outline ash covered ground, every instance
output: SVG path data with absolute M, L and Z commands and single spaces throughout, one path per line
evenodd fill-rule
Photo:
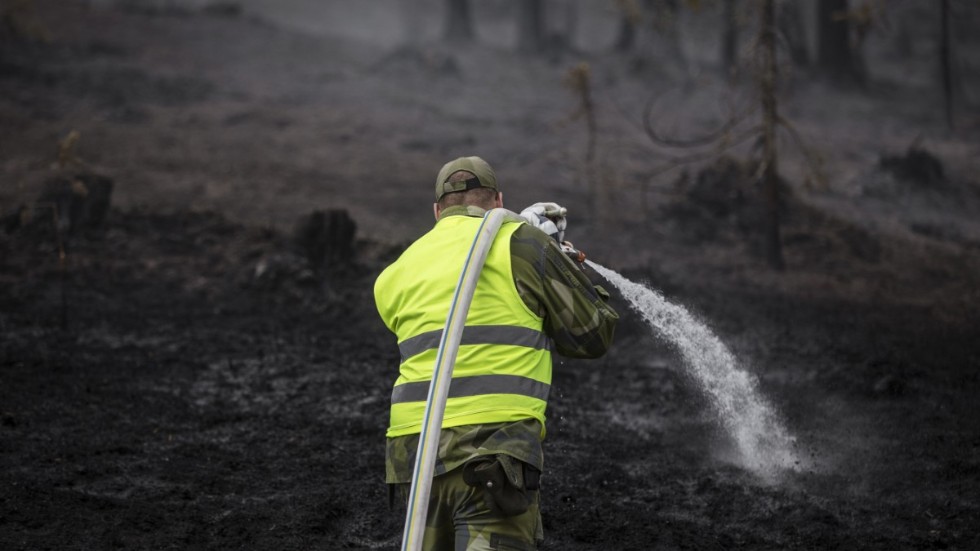
M 722 157 L 669 170 L 642 130 L 643 109 L 652 96 L 658 129 L 693 137 L 722 121 L 725 103 L 751 104 L 751 82 L 728 86 L 700 41 L 710 42 L 711 14 L 685 14 L 682 59 L 609 53 L 616 21 L 609 11 L 580 12 L 578 45 L 537 57 L 514 54 L 502 3 L 483 3 L 479 40 L 449 48 L 435 40 L 439 24 L 388 2 L 352 10 L 335 3 L 229 4 L 36 1 L 24 17 L 48 38 L 5 30 L 0 55 L 0 216 L 0 546 L 4 549 L 396 549 L 403 521 L 400 510 L 389 511 L 382 471 L 387 402 L 398 359 L 395 342 L 375 314 L 371 290 L 378 272 L 431 223 L 431 180 L 443 161 L 477 153 L 495 165 L 509 207 L 554 199 L 570 209 L 569 237 L 593 258 L 689 307 L 727 343 L 796 437 L 800 468 L 770 477 L 739 468 L 732 443 L 671 345 L 656 337 L 614 292 L 622 318 L 614 350 L 598 361 L 557 360 L 550 404 L 543 501 L 546 549 L 976 549 L 980 544 L 980 347 L 976 340 L 980 299 L 980 129 L 974 70 L 965 72 L 954 132 L 945 129 L 932 72 L 931 28 L 878 30 L 865 45 L 872 77 L 867 87 L 842 88 L 804 74 L 787 75 L 780 107 L 824 166 L 822 180 L 788 137 L 782 143 L 784 272 L 771 271 L 764 260 L 751 143 Z M 594 162 L 584 161 L 588 138 L 576 94 L 563 83 L 571 66 L 589 60 L 598 128 Z M 977 40 L 962 32 L 960 64 L 977 68 Z M 894 18 L 928 18 L 927 6 L 905 3 Z M 93 207 L 102 177 L 112 179 L 111 201 Z M 56 165 L 58 145 L 74 129 L 80 137 Z M 959 26 L 976 29 L 977 10 L 961 7 Z M 63 205 L 61 227 L 51 221 L 53 204 Z

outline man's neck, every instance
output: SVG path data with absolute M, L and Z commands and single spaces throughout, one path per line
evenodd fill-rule
M 467 216 L 482 217 L 486 214 L 486 209 L 471 205 L 457 205 L 448 207 L 440 212 L 439 221 L 450 216 Z

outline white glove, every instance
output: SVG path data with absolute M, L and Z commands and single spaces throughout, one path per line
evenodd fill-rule
M 524 219 L 531 225 L 541 230 L 560 243 L 563 241 L 565 230 L 567 226 L 567 222 L 565 216 L 568 210 L 553 202 L 540 202 L 532 205 L 521 211 L 520 216 Z

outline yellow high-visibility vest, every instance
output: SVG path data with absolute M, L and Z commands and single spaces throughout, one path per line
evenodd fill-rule
M 544 426 L 546 405 L 551 382 L 551 341 L 543 331 L 543 319 L 527 307 L 515 288 L 511 266 L 510 240 L 520 223 L 506 221 L 498 232 L 482 270 L 465 324 L 453 372 L 442 427 L 448 427 L 536 418 Z M 377 308 L 386 325 L 396 335 L 401 356 L 400 372 L 392 391 L 390 421 L 387 436 L 393 437 L 420 432 L 438 347 L 462 267 L 481 218 L 457 215 L 443 218 L 426 234 L 413 244 L 377 278 L 374 289 Z

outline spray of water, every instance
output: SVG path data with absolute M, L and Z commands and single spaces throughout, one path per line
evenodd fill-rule
M 625 278 L 616 272 L 590 261 L 585 261 L 598 273 L 618 288 L 633 307 L 655 331 L 676 345 L 691 376 L 702 388 L 717 412 L 723 426 L 731 436 L 743 466 L 765 476 L 775 475 L 784 470 L 799 468 L 799 462 L 794 452 L 795 438 L 789 434 L 771 406 L 758 394 L 754 377 L 739 368 L 733 355 L 711 330 L 696 319 L 683 307 L 669 302 L 659 293 Z

